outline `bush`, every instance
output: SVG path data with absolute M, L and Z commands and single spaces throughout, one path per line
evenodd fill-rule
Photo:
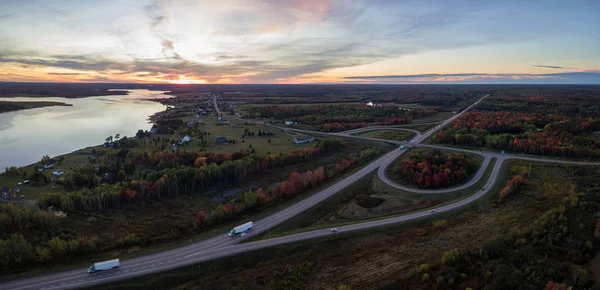
M 126 235 L 118 240 L 118 244 L 123 247 L 127 247 L 136 245 L 140 242 L 138 237 L 133 233 L 130 233 Z
M 419 273 L 424 273 L 429 272 L 429 265 L 427 264 L 421 264 L 419 268 Z
M 439 286 L 441 286 L 445 284 L 445 281 L 443 276 L 439 276 L 437 279 L 436 284 Z
M 429 282 L 430 278 L 429 274 L 427 273 L 426 273 L 422 275 L 421 280 L 426 283 Z

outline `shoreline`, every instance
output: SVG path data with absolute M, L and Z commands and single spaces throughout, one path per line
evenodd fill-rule
M 61 106 L 72 106 L 74 105 L 62 102 L 50 101 L 0 101 L 0 114 L 5 113 L 26 110 L 46 107 Z

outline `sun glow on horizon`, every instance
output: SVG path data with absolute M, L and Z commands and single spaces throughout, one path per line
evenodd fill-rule
M 196 79 L 188 78 L 180 74 L 179 79 L 172 80 L 168 81 L 173 84 L 205 84 L 209 83 L 205 80 L 203 79 Z

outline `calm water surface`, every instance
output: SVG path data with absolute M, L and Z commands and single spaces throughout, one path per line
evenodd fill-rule
M 74 105 L 65 108 L 60 106 L 39 108 L 5 113 L 0 113 L 0 172 L 4 171 L 7 166 L 23 166 L 39 161 L 43 155 L 56 156 L 94 145 L 102 144 L 107 136 L 113 136 L 118 133 L 122 136 L 134 136 L 138 129 L 149 130 L 151 126 L 147 118 L 156 112 L 164 110 L 164 105 L 143 99 L 161 98 L 170 97 L 159 91 L 137 90 L 129 90 L 129 95 L 92 97 L 76 99 L 54 98 L 28 98 L 24 97 L 8 98 L 0 98 L 7 101 L 58 101 Z

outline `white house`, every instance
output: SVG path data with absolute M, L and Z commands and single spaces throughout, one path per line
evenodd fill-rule
M 62 170 L 57 170 L 52 172 L 52 176 L 55 177 L 59 177 L 65 174 L 65 171 L 61 169 Z
M 191 139 L 189 135 L 185 135 L 179 142 L 180 145 L 187 143 L 188 143 L 192 140 Z
M 313 141 L 315 139 L 311 136 L 304 136 L 299 138 L 297 137 L 294 138 L 295 143 L 298 144 L 309 143 Z
M 367 106 L 374 106 L 375 104 L 374 103 L 370 101 L 370 102 L 367 103 Z

